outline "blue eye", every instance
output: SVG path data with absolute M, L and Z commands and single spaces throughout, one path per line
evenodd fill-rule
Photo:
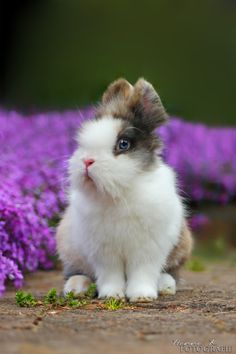
M 121 151 L 126 151 L 130 148 L 130 144 L 131 145 L 129 140 L 124 138 L 122 139 L 120 139 L 118 143 L 118 149 Z

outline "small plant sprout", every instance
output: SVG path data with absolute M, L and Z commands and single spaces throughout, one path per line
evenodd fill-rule
M 52 288 L 47 294 L 44 299 L 44 303 L 47 304 L 55 304 L 57 303 L 58 297 L 57 292 L 55 288 Z
M 105 301 L 105 308 L 112 311 L 118 310 L 122 308 L 125 304 L 124 300 L 121 299 L 109 298 Z
M 32 294 L 22 291 L 17 291 L 15 296 L 17 305 L 23 307 L 33 307 L 37 305 L 42 305 L 49 308 L 54 307 L 62 307 L 66 308 L 70 307 L 75 309 L 86 305 L 88 301 L 84 298 L 85 299 L 75 299 L 73 292 L 68 293 L 65 297 L 63 296 L 59 296 L 55 288 L 51 288 L 53 289 L 49 290 L 45 297 L 44 296 L 43 302 L 40 300 L 35 298 Z
M 87 305 L 87 301 L 85 300 L 80 300 L 80 301 L 77 299 L 73 299 L 75 300 L 71 300 L 68 302 L 68 306 L 73 308 L 77 308 Z
M 84 299 L 79 300 L 75 298 L 75 296 L 73 292 L 68 292 L 70 293 L 67 293 L 64 299 L 65 299 L 65 301 L 66 305 L 73 308 L 77 308 L 83 306 L 87 304 L 87 301 Z
M 29 293 L 22 291 L 17 291 L 15 297 L 17 305 L 21 307 L 33 307 L 37 305 L 37 301 L 34 296 L 30 293 Z

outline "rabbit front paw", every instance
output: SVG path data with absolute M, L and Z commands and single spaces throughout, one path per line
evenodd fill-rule
M 158 285 L 158 291 L 160 295 L 175 295 L 176 291 L 176 282 L 175 280 L 170 274 L 166 273 L 161 273 Z
M 103 285 L 99 287 L 98 292 L 99 295 L 97 296 L 101 299 L 110 298 L 110 297 L 118 299 L 123 299 L 125 296 L 124 290 L 120 287 L 117 287 L 117 284 L 112 284 L 108 283 L 110 284 L 103 284 Z
M 73 295 L 78 295 L 87 291 L 90 284 L 92 282 L 90 278 L 84 275 L 73 275 L 75 276 L 71 276 L 66 282 L 64 286 L 64 295 L 69 294 L 67 293 L 72 292 L 75 294 Z
M 134 287 L 127 286 L 126 295 L 128 298 L 130 302 L 150 302 L 157 299 L 158 296 L 156 288 L 150 285 L 146 284 L 139 284 L 138 286 Z

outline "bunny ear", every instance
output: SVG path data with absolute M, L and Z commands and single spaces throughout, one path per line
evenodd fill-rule
M 141 78 L 135 83 L 133 93 L 130 99 L 129 104 L 130 107 L 134 113 L 134 124 L 145 130 L 150 132 L 161 125 L 167 121 L 168 116 L 166 112 L 159 96 L 151 84 L 145 80 Z
M 102 99 L 102 103 L 104 104 L 108 103 L 113 100 L 113 99 L 118 97 L 121 99 L 127 100 L 130 96 L 132 92 L 133 88 L 133 86 L 126 80 L 122 78 L 120 78 L 109 85 L 107 89 L 104 93 Z

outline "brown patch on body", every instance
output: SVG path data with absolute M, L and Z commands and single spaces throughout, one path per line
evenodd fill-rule
M 174 247 L 168 258 L 165 270 L 173 276 L 178 280 L 178 275 L 180 267 L 187 261 L 191 254 L 193 246 L 193 240 L 190 229 L 189 228 L 186 221 L 185 221 L 183 225 L 180 237 L 178 244 Z

